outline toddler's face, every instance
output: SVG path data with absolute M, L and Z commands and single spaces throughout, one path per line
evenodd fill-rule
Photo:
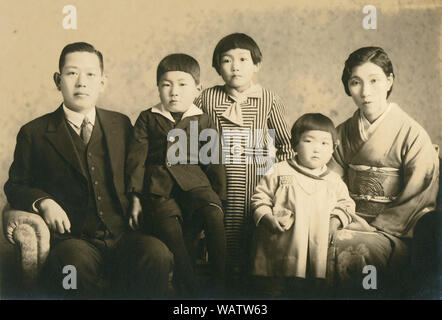
M 297 153 L 298 160 L 300 164 L 310 169 L 315 169 L 320 168 L 330 161 L 334 149 L 333 142 L 331 133 L 325 131 L 315 130 L 309 130 L 304 132 L 301 136 L 300 140 L 295 148 L 295 150 Z
M 62 93 L 66 107 L 77 112 L 83 112 L 95 107 L 97 101 L 100 93 L 104 90 L 104 77 L 101 72 L 99 58 L 94 53 L 86 52 L 73 52 L 65 55 L 65 62 L 60 74 L 56 73 L 55 77 L 57 86 Z
M 195 99 L 199 94 L 201 89 L 200 85 L 196 85 L 194 78 L 188 73 L 180 71 L 170 71 L 163 74 L 160 79 L 158 86 L 159 93 L 161 101 L 165 108 L 172 112 L 184 112 L 188 110 L 193 103 Z
M 220 73 L 223 79 L 228 86 L 237 90 L 241 92 L 245 90 L 250 87 L 252 80 L 254 74 L 259 71 L 260 64 L 254 64 L 250 51 L 245 49 L 235 48 L 223 53 L 221 56 L 220 67 Z

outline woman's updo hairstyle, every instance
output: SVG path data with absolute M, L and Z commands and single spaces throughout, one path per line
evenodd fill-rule
M 345 89 L 346 95 L 351 96 L 348 86 L 348 82 L 351 76 L 354 67 L 356 67 L 368 62 L 375 64 L 381 68 L 387 77 L 389 77 L 391 73 L 394 79 L 394 75 L 392 63 L 386 52 L 382 48 L 378 47 L 363 47 L 351 53 L 348 58 L 345 62 L 345 64 L 341 79 Z M 388 98 L 392 90 L 392 85 L 387 94 L 387 98 Z

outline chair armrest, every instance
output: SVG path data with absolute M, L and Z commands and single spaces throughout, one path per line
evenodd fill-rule
M 20 261 L 23 271 L 24 282 L 31 282 L 36 279 L 41 268 L 45 263 L 50 247 L 50 235 L 48 227 L 42 218 L 38 214 L 12 209 L 6 206 L 3 213 L 3 223 L 5 236 L 9 242 L 18 246 L 20 255 Z

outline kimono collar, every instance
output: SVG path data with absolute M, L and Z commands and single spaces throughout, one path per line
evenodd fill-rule
M 248 98 L 262 98 L 262 86 L 252 83 L 251 87 L 242 92 L 236 90 L 227 86 L 225 88 L 227 94 L 234 102 L 223 112 L 222 116 L 238 126 L 244 126 L 241 108 L 241 104 L 246 103 Z
M 361 110 L 359 110 L 359 117 L 358 122 L 359 130 L 361 138 L 364 142 L 369 140 L 371 136 L 379 125 L 390 111 L 392 107 L 391 108 L 392 103 L 388 103 L 387 107 L 383 113 L 372 123 L 369 122 Z
M 152 107 L 151 112 L 160 114 L 169 120 L 175 123 L 175 121 L 170 112 L 170 111 L 165 108 L 162 103 L 160 103 Z M 202 110 L 193 104 L 192 104 L 189 109 L 186 110 L 183 114 L 182 119 L 189 117 L 203 114 Z
M 75 128 L 80 129 L 84 118 L 87 117 L 89 121 L 89 123 L 93 126 L 95 123 L 96 113 L 96 109 L 95 107 L 91 108 L 89 112 L 85 115 L 81 113 L 73 111 L 66 107 L 66 106 L 63 102 L 63 110 L 66 120 L 75 127 Z
M 298 160 L 297 162 L 297 158 L 295 155 L 295 158 L 288 159 L 287 161 L 290 166 L 300 173 L 314 179 L 321 180 L 327 175 L 329 174 L 329 170 L 326 165 L 323 166 L 319 172 L 319 174 L 315 173 L 312 169 L 307 168 L 299 164 Z

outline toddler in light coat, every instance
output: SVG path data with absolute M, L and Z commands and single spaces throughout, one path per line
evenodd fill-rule
M 337 143 L 335 127 L 329 118 L 321 114 L 310 113 L 304 115 L 296 121 L 292 129 L 292 145 L 297 154 L 294 158 L 275 164 L 273 172 L 262 177 L 256 188 L 251 200 L 254 220 L 257 227 L 254 235 L 252 253 L 252 274 L 256 276 L 311 278 L 326 278 L 327 251 L 337 229 L 350 223 L 355 215 L 355 205 L 349 194 L 347 187 L 337 174 L 328 170 L 326 165 L 330 159 Z

